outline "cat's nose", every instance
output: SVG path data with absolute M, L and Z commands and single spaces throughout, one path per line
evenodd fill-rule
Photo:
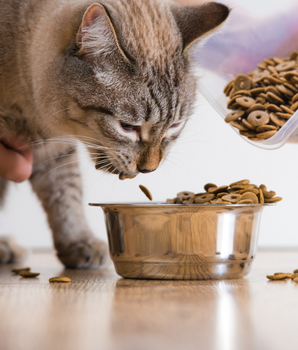
M 142 168 L 138 167 L 138 171 L 142 173 L 148 173 L 152 172 L 156 170 L 156 168 L 151 170 L 149 169 Z

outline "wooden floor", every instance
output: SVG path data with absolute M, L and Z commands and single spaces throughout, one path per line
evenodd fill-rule
M 177 350 L 208 349 L 229 350 L 265 350 L 298 349 L 297 327 L 298 323 L 298 284 L 288 281 L 269 282 L 265 276 L 275 272 L 289 272 L 298 267 L 298 251 L 260 251 L 254 263 L 252 271 L 248 277 L 240 280 L 212 281 L 161 281 L 127 280 L 121 279 L 111 270 L 96 271 L 84 270 L 65 270 L 52 253 L 35 253 L 25 262 L 33 271 L 42 272 L 39 278 L 32 280 L 24 279 L 10 272 L 14 265 L 0 265 L 0 350 L 87 350 L 91 349 L 110 350 Z M 68 275 L 73 282 L 67 285 L 48 284 L 48 278 L 58 275 Z

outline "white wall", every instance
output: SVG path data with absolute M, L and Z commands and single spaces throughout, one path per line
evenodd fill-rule
M 283 196 L 284 200 L 275 207 L 271 207 L 264 210 L 261 226 L 259 245 L 263 247 L 298 247 L 298 188 L 297 181 L 298 165 L 296 159 L 298 145 L 287 144 L 279 150 L 267 151 L 256 148 L 243 141 L 217 114 L 207 102 L 201 97 L 198 102 L 198 107 L 187 128 L 173 150 L 168 160 L 154 174 L 140 175 L 134 180 L 119 181 L 116 176 L 108 175 L 94 170 L 94 166 L 87 160 L 88 156 L 82 152 L 82 166 L 84 178 L 83 182 L 85 190 L 84 207 L 90 225 L 96 235 L 105 239 L 105 228 L 101 209 L 87 206 L 89 202 L 124 201 L 131 202 L 147 200 L 138 188 L 139 183 L 147 186 L 152 192 L 155 200 L 163 200 L 168 197 L 172 197 L 180 190 L 202 191 L 203 185 L 208 182 L 213 182 L 219 185 L 228 184 L 237 180 L 247 178 L 257 184 L 265 183 L 269 189 L 275 190 L 277 194 Z M 5 208 L 0 213 L 0 234 L 13 234 L 24 246 L 48 248 L 52 247 L 51 235 L 43 212 L 28 183 L 18 185 L 12 185 L 9 194 Z M 225 3 L 240 4 L 248 9 L 257 8 L 261 14 L 275 11 L 279 8 L 284 8 L 295 0 L 274 1 L 270 0 L 238 0 Z
M 285 199 L 276 206 L 264 209 L 261 227 L 259 244 L 263 247 L 298 247 L 298 188 L 297 181 L 298 165 L 296 161 L 296 156 L 298 145 L 286 145 L 280 149 L 273 151 L 262 150 L 254 147 L 245 142 L 224 122 L 207 102 L 201 97 L 198 103 L 198 107 L 181 138 L 173 149 L 168 161 L 163 164 L 159 170 L 152 174 L 140 175 L 134 180 L 119 181 L 116 176 L 95 171 L 93 164 L 87 160 L 87 154 L 82 152 L 82 164 L 85 190 L 84 207 L 91 227 L 96 235 L 105 239 L 105 228 L 101 209 L 87 206 L 89 202 L 125 201 L 129 202 L 147 201 L 137 186 L 142 183 L 151 190 L 155 200 L 163 200 L 168 197 L 172 197 L 180 190 L 202 191 L 203 185 L 208 182 L 213 182 L 219 185 L 229 184 L 234 181 L 246 178 L 257 184 L 264 183 Z M 0 234 L 13 234 L 24 246 L 48 248 L 52 247 L 51 235 L 47 225 L 45 216 L 35 196 L 31 191 L 28 182 L 20 185 L 12 185 L 9 194 L 5 208 L 0 213 Z

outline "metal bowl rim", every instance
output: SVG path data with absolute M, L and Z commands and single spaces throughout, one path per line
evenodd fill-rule
M 269 203 L 247 204 L 167 204 L 163 202 L 141 203 L 115 203 L 111 202 L 113 203 L 89 203 L 89 206 L 100 207 L 113 206 L 132 207 L 136 208 L 140 207 L 144 207 L 159 208 L 163 207 L 167 208 L 172 207 L 180 208 L 191 207 L 211 207 L 215 208 L 220 207 L 239 208 L 244 207 L 259 207 L 276 206 L 276 203 Z

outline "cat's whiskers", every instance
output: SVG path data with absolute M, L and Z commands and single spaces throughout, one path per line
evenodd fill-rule
M 108 166 L 109 166 L 108 170 L 112 165 L 112 163 L 108 163 L 110 164 L 105 165 L 98 169 L 96 170 L 101 170 Z M 75 186 L 73 190 L 75 190 L 80 183 L 81 183 L 82 179 L 81 179 L 77 185 Z M 96 182 L 95 180 L 93 184 Z M 106 172 L 106 171 L 107 170 L 103 171 Z
M 168 186 L 168 178 L 170 177 L 172 183 L 175 183 L 175 180 L 173 174 L 176 172 L 171 171 L 170 167 L 168 163 L 168 161 L 167 163 L 166 161 L 161 164 L 160 168 L 162 171 L 166 170 L 167 174 L 167 176 L 165 176 L 167 184 Z M 161 177 L 162 179 L 164 178 L 162 177 Z
M 116 156 L 111 155 L 107 157 L 107 159 L 112 161 L 113 166 L 117 167 L 113 164 L 113 160 L 114 162 L 117 161 L 119 162 L 119 159 L 117 158 L 114 157 Z M 101 159 L 101 158 L 102 157 L 98 158 Z M 120 171 L 119 168 L 118 170 Z
M 73 190 L 77 190 L 75 189 L 81 184 L 83 179 L 81 175 L 80 181 L 77 183 L 77 184 L 73 189 Z M 88 191 L 87 189 L 87 194 L 90 189 L 90 186 Z M 90 173 L 89 171 L 88 176 Z M 94 183 L 97 181 L 92 182 Z M 93 167 L 92 170 L 94 170 Z
M 69 135 L 67 136 L 62 136 L 53 138 L 38 140 L 30 142 L 24 146 L 22 147 L 26 147 L 31 146 L 36 147 L 42 144 L 43 145 L 50 143 L 58 143 L 69 144 L 71 145 L 76 144 L 76 145 L 80 142 L 86 146 L 88 148 L 90 147 L 101 150 L 104 149 L 110 149 L 107 147 L 101 146 L 97 144 L 88 142 L 80 139 L 77 136 L 75 139 L 75 135 Z
M 80 175 L 80 170 L 70 176 L 60 185 L 58 189 L 65 183 L 70 180 L 75 176 Z M 81 175 L 79 178 L 79 180 L 76 185 L 72 189 L 72 191 L 76 191 L 74 190 L 82 183 L 83 179 L 83 178 Z M 94 173 L 94 168 L 93 166 L 89 168 L 85 174 L 85 175 L 89 176 L 93 171 Z M 89 186 L 89 189 L 85 192 L 88 193 L 90 189 L 90 187 Z M 94 184 L 98 179 L 97 179 L 92 183 Z
M 77 182 L 77 186 L 81 183 L 82 179 L 81 172 L 79 169 L 78 171 L 73 173 L 64 180 L 58 187 L 55 191 L 54 194 L 57 193 L 57 192 L 63 185 L 74 177 L 77 176 L 79 176 L 80 179 L 78 183 Z M 88 174 L 90 174 L 92 170 L 93 172 L 95 168 L 91 167 L 91 171 L 90 172 L 90 168 Z M 79 160 L 81 159 L 77 159 L 77 162 L 81 161 Z
M 108 158 L 109 159 L 115 160 L 115 156 L 113 155 L 107 155 L 101 156 L 103 155 L 98 154 L 99 158 L 100 159 L 104 157 Z
M 102 161 L 97 163 L 96 162 L 96 166 L 98 166 L 103 165 L 107 163 L 106 161 Z M 99 170 L 102 168 L 98 168 L 95 170 Z
M 80 171 L 79 171 L 72 174 L 63 181 L 56 190 L 55 193 L 68 181 L 72 179 L 74 177 L 80 175 Z M 77 184 L 72 190 L 74 190 L 81 184 L 82 180 L 82 176 L 80 176 L 80 179 Z M 92 166 L 90 172 L 90 168 L 87 175 L 91 175 L 89 174 L 94 171 L 94 167 Z M 96 178 L 92 185 L 99 179 L 97 178 Z M 99 170 L 103 169 L 106 166 L 102 166 Z M 95 160 L 97 158 L 93 157 L 95 158 L 91 158 L 91 160 Z M 79 162 L 80 160 L 81 159 L 76 160 Z M 88 192 L 90 190 L 87 190 L 87 194 Z M 104 163 L 103 161 L 102 163 Z
M 104 165 L 101 167 L 96 170 L 101 170 L 108 166 L 111 166 L 112 164 L 113 163 L 109 163 L 105 165 Z M 104 172 L 105 172 L 105 171 L 104 170 Z
M 189 166 L 197 173 L 202 177 L 204 177 L 202 173 L 192 165 L 191 164 L 186 162 L 182 159 L 179 159 L 180 164 L 181 163 L 183 163 L 187 166 Z M 174 163 L 173 160 L 176 160 L 177 162 L 177 159 L 174 159 L 174 158 L 170 156 L 170 159 L 166 159 L 171 162 L 177 166 L 177 164 Z M 185 169 L 183 171 L 185 174 Z M 179 165 L 178 166 L 181 169 Z M 172 159 L 172 162 L 171 160 Z
M 37 164 L 37 167 L 43 164 L 53 160 L 61 158 L 59 159 L 62 159 L 64 157 L 70 156 L 69 155 L 68 153 L 73 151 L 77 148 L 76 147 L 72 147 L 74 148 L 69 149 L 64 153 L 62 155 L 58 155 L 54 157 L 49 158 Z
M 171 163 L 172 164 L 176 167 L 177 167 L 182 171 L 180 172 L 185 173 L 185 169 L 183 169 L 182 166 L 181 168 L 179 163 L 178 165 L 174 163 L 171 159 L 170 160 L 168 156 L 166 160 L 166 161 Z
M 114 166 L 113 165 L 111 162 L 111 164 L 108 168 L 103 171 L 107 173 L 108 171 L 109 173 L 110 168 Z
M 119 169 L 115 166 L 114 165 L 114 170 L 110 173 L 113 174 L 115 172 L 113 171 L 118 171 L 119 173 Z
M 72 145 L 74 145 L 76 146 L 72 148 L 67 150 L 66 151 L 64 154 L 56 156 L 46 160 L 39 164 L 42 164 L 47 161 L 54 159 L 60 158 L 61 160 L 64 156 L 68 156 L 68 153 L 74 150 L 77 146 L 80 141 L 72 139 L 67 139 L 59 137 L 58 138 L 54 138 L 45 140 L 41 142 L 35 142 L 35 146 L 37 146 L 42 143 L 51 143 L 49 144 L 58 143 L 64 143 Z M 81 142 L 88 148 L 89 147 L 96 148 L 100 150 L 106 150 L 109 148 L 105 147 L 102 147 L 97 145 L 93 145 L 89 146 L 90 144 L 85 142 Z M 88 152 L 90 156 L 94 154 L 99 155 L 99 153 L 89 152 Z M 108 156 L 101 156 L 101 159 L 105 159 L 106 157 L 108 160 Z
M 116 174 L 114 174 L 114 171 L 118 171 L 119 173 L 119 169 L 115 167 L 114 166 L 114 170 L 110 173 L 113 174 L 115 175 L 113 176 L 109 176 L 109 180 L 107 185 L 111 187 L 113 191 L 116 187 L 114 184 L 114 186 L 110 186 L 111 181 L 112 183 L 114 182 L 115 184 L 115 181 L 119 181 L 118 175 L 117 177 Z
M 195 155 L 190 152 L 182 152 L 172 151 L 174 152 L 170 152 L 169 156 L 171 156 L 178 155 L 179 157 L 179 161 L 181 157 L 180 158 L 181 154 L 183 156 L 183 160 L 184 162 L 186 158 L 190 158 L 191 159 L 196 163 L 197 163 L 197 159 L 196 155 Z
M 99 180 L 99 177 L 96 177 L 94 181 L 93 180 L 92 184 L 89 185 L 88 189 L 86 189 L 86 193 L 85 191 L 86 195 L 87 195 L 93 187 L 95 183 Z
M 107 164 L 96 170 L 102 170 L 106 167 L 108 166 L 110 167 L 104 170 L 106 171 L 104 171 L 99 173 L 100 176 L 95 178 L 95 180 L 88 189 L 87 192 L 88 193 L 95 184 L 95 183 L 101 179 L 102 179 L 102 176 L 100 175 L 104 175 L 107 174 L 109 168 L 112 166 L 114 167 L 114 170 L 110 173 L 113 174 L 114 174 L 115 170 L 119 170 L 116 166 L 111 163 L 110 163 L 108 164 Z M 104 182 L 101 181 L 98 191 L 100 191 L 102 187 L 107 188 L 111 180 L 115 181 L 119 178 L 116 176 L 109 176 L 104 179 Z
M 54 194 L 58 193 L 57 192 L 63 185 L 74 177 L 80 175 L 80 171 L 76 172 L 66 178 L 58 187 L 55 191 Z M 80 177 L 81 179 L 81 176 Z
M 43 179 L 54 171 L 68 165 L 80 162 L 80 159 L 76 159 L 76 160 L 62 164 L 56 167 L 55 167 L 42 176 L 39 180 L 38 178 L 37 184 L 38 183 Z M 95 157 L 94 159 L 96 159 Z

